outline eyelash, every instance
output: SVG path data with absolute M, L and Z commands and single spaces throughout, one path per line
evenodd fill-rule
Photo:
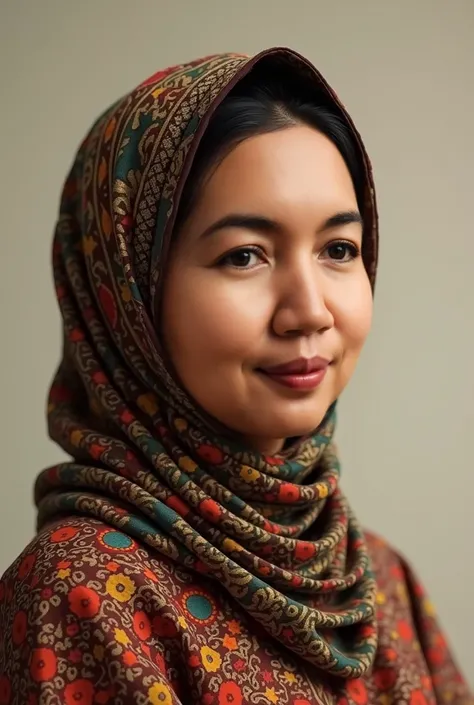
M 239 266 L 230 263 L 230 259 L 234 256 L 243 253 L 251 253 L 256 255 L 265 260 L 265 255 L 261 248 L 257 246 L 244 246 L 231 251 L 222 257 L 217 264 L 221 267 L 231 267 L 238 270 L 244 270 L 253 269 L 253 267 L 245 266 Z M 341 246 L 345 247 L 350 252 L 350 256 L 349 260 L 345 259 L 341 260 L 335 259 L 331 261 L 341 264 L 345 264 L 358 258 L 361 254 L 359 248 L 354 243 L 343 240 L 339 240 L 328 243 L 325 249 L 327 251 L 331 248 Z

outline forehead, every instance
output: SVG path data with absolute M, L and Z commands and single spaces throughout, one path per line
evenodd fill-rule
M 350 173 L 341 154 L 329 138 L 311 127 L 299 125 L 249 138 L 238 145 L 220 162 L 204 183 L 196 207 L 195 217 L 220 217 L 225 210 L 271 211 L 274 217 L 289 215 L 289 209 L 311 212 L 322 211 L 321 217 L 327 216 L 330 210 L 357 209 L 357 201 Z

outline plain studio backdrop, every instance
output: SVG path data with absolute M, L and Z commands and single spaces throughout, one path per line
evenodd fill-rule
M 159 69 L 218 51 L 254 52 L 273 45 L 287 45 L 308 56 L 337 90 L 362 133 L 374 165 L 381 221 L 381 253 L 373 330 L 355 376 L 339 405 L 338 438 L 343 461 L 343 485 L 362 523 L 389 539 L 413 562 L 434 601 L 460 663 L 474 685 L 472 634 L 474 623 L 474 470 L 472 447 L 474 432 L 474 235 L 473 230 L 474 0 L 326 0 L 242 0 L 238 4 L 222 0 L 149 0 L 84 0 L 75 4 L 58 0 L 0 0 L 1 162 L 0 174 L 1 242 L 1 407 L 0 574 L 25 546 L 35 532 L 32 484 L 38 471 L 64 457 L 47 438 L 44 413 L 47 388 L 60 354 L 60 325 L 50 270 L 51 241 L 62 184 L 77 145 L 102 109 Z

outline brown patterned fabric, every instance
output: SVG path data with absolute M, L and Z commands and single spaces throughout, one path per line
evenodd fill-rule
M 96 122 L 80 148 L 64 188 L 53 251 L 55 281 L 64 327 L 64 354 L 51 390 L 48 410 L 50 434 L 73 459 L 42 472 L 36 485 L 39 534 L 0 582 L 0 703 L 230 703 L 353 704 L 378 703 L 468 703 L 469 695 L 423 593 L 404 561 L 380 540 L 363 533 L 339 485 L 340 469 L 333 441 L 335 404 L 312 436 L 298 440 L 275 457 L 263 456 L 225 437 L 217 422 L 198 409 L 168 371 L 158 335 L 160 290 L 180 195 L 200 138 L 215 107 L 249 72 L 257 82 L 269 71 L 313 91 L 316 100 L 331 104 L 351 129 L 365 172 L 363 259 L 373 286 L 377 261 L 377 215 L 370 163 L 349 116 L 318 72 L 305 59 L 288 50 L 272 49 L 252 59 L 236 55 L 213 56 L 157 73 L 113 106 Z

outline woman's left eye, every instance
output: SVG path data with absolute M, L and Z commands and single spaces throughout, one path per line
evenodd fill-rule
M 360 254 L 359 248 L 351 242 L 343 241 L 331 242 L 325 249 L 326 255 L 332 260 L 339 263 L 339 262 L 343 263 L 351 261 L 357 258 Z

